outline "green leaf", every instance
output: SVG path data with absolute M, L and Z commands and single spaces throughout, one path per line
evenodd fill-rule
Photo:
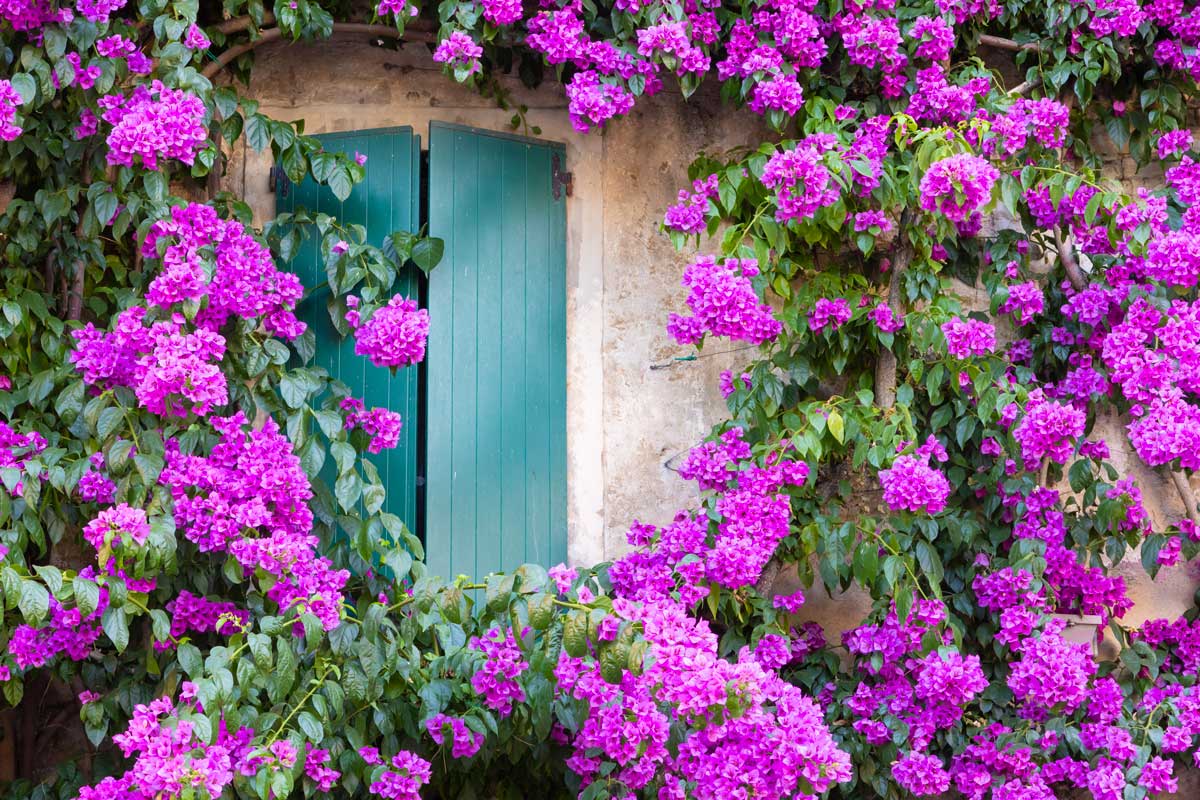
M 164 466 L 163 457 L 152 454 L 143 454 L 139 453 L 134 458 L 135 465 L 144 482 L 149 486 L 154 484 L 157 480 Z
M 329 439 L 333 439 L 337 437 L 344 428 L 342 417 L 337 413 L 333 411 L 317 411 L 315 415 L 318 425 L 324 435 Z M 351 448 L 352 460 L 353 458 L 353 448 Z M 344 443 L 334 443 L 334 447 L 335 445 Z
M 413 262 L 427 275 L 441 260 L 444 254 L 444 241 L 436 237 L 428 237 L 420 240 L 413 246 L 411 256 Z
M 19 676 L 15 676 L 3 684 L 3 691 L 6 701 L 14 708 L 19 705 L 23 697 L 24 691 L 24 686 L 23 681 Z
M 110 606 L 102 615 L 101 624 L 105 633 L 116 648 L 118 652 L 123 652 L 129 644 L 129 630 L 127 618 L 123 608 Z
M 151 609 L 150 613 L 152 624 L 152 632 L 155 640 L 161 642 L 165 642 L 170 640 L 170 632 L 171 622 L 166 612 L 160 609 Z
M 21 584 L 18 606 L 20 611 L 26 622 L 35 627 L 39 626 L 48 614 L 50 596 L 48 591 L 40 583 L 30 580 L 25 580 Z
M 353 183 L 348 169 L 345 165 L 339 164 L 330 172 L 328 179 L 328 184 L 337 199 L 344 202 L 349 196 L 353 187 Z
M 167 180 L 164 174 L 157 172 L 146 172 L 143 177 L 143 181 L 146 193 L 150 200 L 155 203 L 164 203 L 168 194 L 168 187 Z
M 432 716 L 442 712 L 448 705 L 453 695 L 453 690 L 449 681 L 441 679 L 431 681 L 419 690 L 418 694 L 424 703 L 423 714 L 427 717 Z
M 39 373 L 32 378 L 27 389 L 29 402 L 36 405 L 41 403 L 50 393 L 54 386 L 55 378 L 52 370 L 46 370 Z
M 200 652 L 197 647 L 189 643 L 184 643 L 179 646 L 177 653 L 177 658 L 180 665 L 191 679 L 196 680 L 202 676 L 203 672 L 203 661 Z
M 255 113 L 248 116 L 245 122 L 244 130 L 247 142 L 254 150 L 260 152 L 269 146 L 271 140 L 268 120 L 260 114 Z
M 37 83 L 34 77 L 25 73 L 17 73 L 9 79 L 13 89 L 20 95 L 22 105 L 28 105 L 35 99 L 37 92 Z
M 97 426 L 97 435 L 103 441 L 108 439 L 122 424 L 124 420 L 124 411 L 120 408 L 110 407 L 102 411 L 99 418 Z
M 408 575 L 412 567 L 413 562 L 413 558 L 406 550 L 397 548 L 386 555 L 383 560 L 385 565 L 392 573 L 390 577 L 392 581 L 403 581 Z
M 72 586 L 77 608 L 85 617 L 91 616 L 99 605 L 100 588 L 94 581 L 77 576 L 73 581 Z
M 307 396 L 306 382 L 302 381 L 295 373 L 288 373 L 282 379 L 279 386 L 281 396 L 289 408 L 298 409 L 303 405 Z
M 322 725 L 314 715 L 308 711 L 303 711 L 297 717 L 297 723 L 308 739 L 314 743 L 319 744 L 324 737 L 324 729 Z
M 346 511 L 353 511 L 362 493 L 362 481 L 357 472 L 352 471 L 338 478 L 335 484 L 335 496 L 341 508 Z
M 259 671 L 265 674 L 271 670 L 273 661 L 271 637 L 264 634 L 250 633 L 247 637 L 255 665 Z
M 338 468 L 339 475 L 344 475 L 350 472 L 353 468 L 357 460 L 357 453 L 351 445 L 345 442 L 333 442 L 330 446 L 330 451 Z
M 844 421 L 840 413 L 835 409 L 828 415 L 827 422 L 828 430 L 839 443 L 844 443 Z

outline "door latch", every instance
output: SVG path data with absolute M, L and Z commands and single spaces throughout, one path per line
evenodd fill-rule
M 557 200 L 561 199 L 564 190 L 568 197 L 572 195 L 573 185 L 573 173 L 566 171 L 562 168 L 562 159 L 558 153 L 553 153 L 551 161 L 552 171 L 552 186 L 553 198 Z
M 285 171 L 281 166 L 272 166 L 269 173 L 270 183 L 270 189 L 273 191 L 278 191 L 281 197 L 287 197 L 292 184 Z

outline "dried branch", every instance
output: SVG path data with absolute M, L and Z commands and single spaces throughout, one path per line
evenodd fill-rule
M 979 37 L 980 45 L 1013 52 L 1020 52 L 1025 51 L 1036 52 L 1040 52 L 1041 48 L 1037 42 L 1019 43 L 1014 40 L 992 35 L 984 34 Z
M 218 24 L 213 28 L 223 34 L 227 35 L 251 29 L 251 28 L 265 26 L 273 24 L 275 20 L 274 14 L 270 12 L 264 12 L 262 16 L 261 22 L 257 23 L 249 16 L 236 17 Z
M 1023 82 L 1006 93 L 1011 96 L 1023 96 L 1029 93 L 1042 84 L 1041 78 L 1029 80 Z

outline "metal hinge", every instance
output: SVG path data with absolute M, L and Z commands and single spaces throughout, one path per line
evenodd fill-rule
M 280 196 L 287 197 L 292 184 L 285 171 L 282 167 L 276 166 L 270 168 L 270 190 L 279 192 Z
M 564 188 L 565 193 L 568 197 L 572 195 L 573 183 L 573 174 L 562 169 L 562 160 L 558 152 L 552 155 L 552 184 L 553 198 L 557 200 L 561 199 Z

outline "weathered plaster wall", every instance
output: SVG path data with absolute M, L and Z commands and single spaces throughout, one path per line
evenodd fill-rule
M 678 281 L 689 254 L 677 254 L 657 228 L 661 214 L 687 180 L 687 164 L 697 151 L 717 152 L 760 141 L 762 132 L 752 115 L 721 113 L 711 85 L 687 103 L 671 92 L 640 102 L 633 113 L 602 131 L 583 136 L 570 128 L 561 87 L 553 84 L 528 92 L 515 80 L 506 83 L 514 102 L 529 106 L 528 122 L 542 129 L 541 137 L 565 143 L 575 184 L 568 206 L 568 415 L 569 551 L 572 562 L 590 563 L 619 555 L 624 550 L 624 533 L 633 519 L 663 524 L 695 502 L 694 491 L 670 467 L 725 414 L 716 381 L 722 369 L 740 366 L 747 354 L 716 341 L 697 362 L 673 362 L 692 351 L 674 344 L 665 334 L 666 315 L 682 308 L 685 293 Z M 285 119 L 304 119 L 310 133 L 410 124 L 423 135 L 431 119 L 507 131 L 510 113 L 444 77 L 420 44 L 399 52 L 372 47 L 365 39 L 341 38 L 319 46 L 272 45 L 259 51 L 252 90 L 267 114 Z M 1133 559 L 1121 567 L 1137 605 L 1126 621 L 1134 624 L 1151 616 L 1174 616 L 1190 606 L 1196 585 L 1183 566 L 1164 570 L 1153 584 Z M 1183 507 L 1172 487 L 1133 458 L 1115 419 L 1103 421 L 1118 468 L 1137 477 L 1156 526 L 1180 519 Z M 239 152 L 228 179 L 264 219 L 273 212 L 266 155 Z M 861 593 L 828 599 L 813 592 L 805 614 L 825 624 L 831 640 L 861 617 L 868 605 Z M 1134 175 L 1132 161 L 1112 152 L 1108 172 L 1131 185 L 1159 177 Z M 971 306 L 987 308 L 983 292 L 962 286 L 964 297 Z

